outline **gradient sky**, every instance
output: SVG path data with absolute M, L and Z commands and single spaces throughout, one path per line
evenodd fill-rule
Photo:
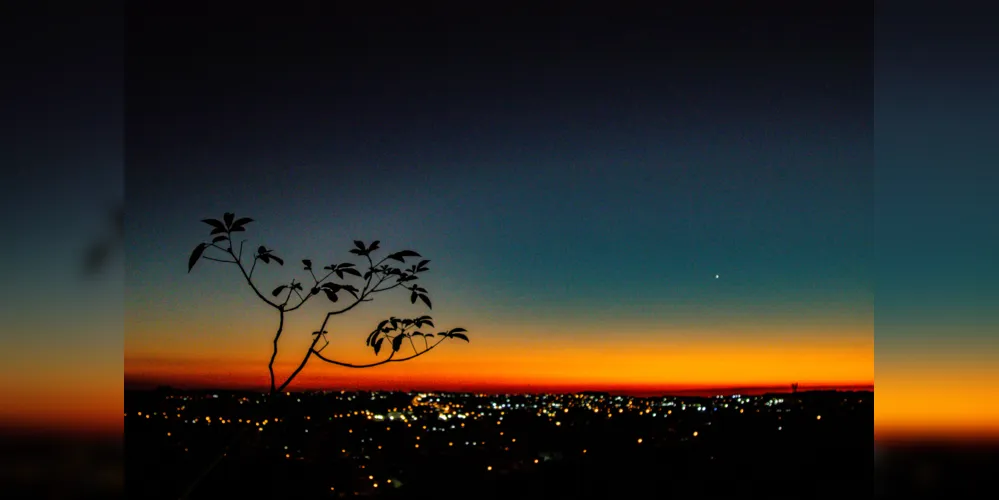
M 880 25 L 878 33 L 875 150 L 877 163 L 875 213 L 877 239 L 875 320 L 878 397 L 875 415 L 876 430 L 887 435 L 959 435 L 981 440 L 983 431 L 999 438 L 999 306 L 999 259 L 998 206 L 999 190 L 998 149 L 992 132 L 999 127 L 999 71 L 981 61 L 996 57 L 995 31 L 984 18 L 969 11 L 940 12 L 917 8 Z
M 304 257 L 324 264 L 349 260 L 352 239 L 381 240 L 385 249 L 415 249 L 432 261 L 424 284 L 431 292 L 438 326 L 465 326 L 473 342 L 452 343 L 417 361 L 357 372 L 312 361 L 293 388 L 330 387 L 533 389 L 546 388 L 644 390 L 651 388 L 873 384 L 873 159 L 870 25 L 829 21 L 791 22 L 665 18 L 622 25 L 592 16 L 507 23 L 498 18 L 460 24 L 431 15 L 424 24 L 393 19 L 348 18 L 296 27 L 268 19 L 252 36 L 214 21 L 179 32 L 168 23 L 143 24 L 142 61 L 127 81 L 125 383 L 263 387 L 277 316 L 254 297 L 232 267 L 204 261 L 187 275 L 187 256 L 210 230 L 199 220 L 229 211 L 256 219 L 246 234 L 250 244 L 271 246 L 289 264 L 259 270 L 255 277 L 266 291 L 293 277 L 307 279 L 298 262 Z M 331 352 L 344 361 L 371 362 L 363 338 L 382 317 L 425 314 L 403 294 L 388 293 L 333 322 Z M 286 374 L 298 363 L 328 304 L 323 298 L 288 319 L 276 371 Z
M 842 14 L 803 19 L 784 6 L 777 21 L 729 13 L 726 21 L 689 18 L 687 10 L 628 17 L 626 30 L 603 10 L 596 21 L 544 21 L 544 11 L 504 27 L 430 21 L 359 20 L 344 13 L 315 13 L 316 26 L 254 33 L 255 48 L 225 20 L 192 21 L 130 10 L 124 46 L 121 18 L 51 18 L 11 35 L 13 99 L 3 108 L 17 125 L 1 138 L 12 168 L 0 186 L 9 216 L 0 220 L 14 244 L 3 245 L 1 391 L 0 424 L 90 426 L 120 431 L 122 367 L 127 380 L 241 386 L 264 382 L 272 319 L 226 269 L 206 264 L 185 275 L 186 256 L 205 233 L 199 219 L 231 210 L 257 218 L 249 236 L 281 251 L 293 263 L 306 254 L 319 262 L 343 257 L 353 238 L 379 238 L 390 248 L 413 247 L 434 260 L 427 279 L 440 323 L 472 329 L 474 339 L 389 370 L 358 372 L 310 364 L 300 382 L 318 387 L 416 385 L 579 385 L 652 390 L 666 384 L 735 384 L 817 379 L 870 380 L 877 360 L 876 432 L 999 434 L 997 249 L 997 77 L 991 16 L 941 11 L 892 11 L 878 29 L 876 58 L 870 58 L 868 15 L 845 3 Z M 74 280 L 80 252 L 101 231 L 103 209 L 121 196 L 124 164 L 128 209 L 125 302 L 117 266 L 96 283 Z M 335 350 L 346 359 L 368 361 L 361 338 L 383 315 L 424 312 L 395 296 L 336 323 Z M 291 363 L 322 310 L 304 312 L 286 336 L 279 373 Z M 290 268 L 259 275 L 268 286 L 296 274 Z

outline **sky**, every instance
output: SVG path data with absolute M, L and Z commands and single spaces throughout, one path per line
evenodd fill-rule
M 122 134 L 124 118 L 124 90 L 122 74 L 122 30 L 120 18 L 94 15 L 85 24 L 69 17 L 57 19 L 10 18 L 16 29 L 4 29 L 5 46 L 17 47 L 7 59 L 12 69 L 8 81 L 13 98 L 3 109 L 14 125 L 0 139 L 5 161 L 5 176 L 0 188 L 6 216 L 0 219 L 0 233 L 5 234 L 0 256 L 4 277 L 0 282 L 0 394 L 0 433 L 10 425 L 120 432 L 121 412 L 124 273 L 120 249 L 99 275 L 84 277 L 80 265 L 82 252 L 111 233 L 108 214 L 113 207 L 120 207 L 124 189 Z
M 292 388 L 603 389 L 637 393 L 740 386 L 878 383 L 875 435 L 999 435 L 996 330 L 996 152 L 996 72 L 980 62 L 994 46 L 994 30 L 934 11 L 881 21 L 872 55 L 870 18 L 852 12 L 805 19 L 783 10 L 780 21 L 761 17 L 692 18 L 686 12 L 582 16 L 547 22 L 543 11 L 512 22 L 497 14 L 486 21 L 423 15 L 422 22 L 364 18 L 343 11 L 319 13 L 289 32 L 270 20 L 238 28 L 232 18 L 197 21 L 131 12 L 124 45 L 120 18 L 55 21 L 7 44 L 44 50 L 12 53 L 14 100 L 4 105 L 18 126 L 1 138 L 13 168 L 0 187 L 8 215 L 0 223 L 15 245 L 3 245 L 1 396 L 0 425 L 52 425 L 121 431 L 122 386 L 168 383 L 176 386 L 263 387 L 275 320 L 227 267 L 204 260 L 188 275 L 187 256 L 208 234 L 200 219 L 230 211 L 255 218 L 246 236 L 286 257 L 286 267 L 257 269 L 263 290 L 305 273 L 294 264 L 305 257 L 324 263 L 347 260 L 352 239 L 381 240 L 384 249 L 416 249 L 432 261 L 423 284 L 432 292 L 433 312 L 388 293 L 334 321 L 328 354 L 354 363 L 374 360 L 361 339 L 384 316 L 432 313 L 440 326 L 465 326 L 473 341 L 449 343 L 418 360 L 364 371 L 309 363 Z M 100 279 L 78 280 L 79 253 L 106 229 L 106 210 L 125 194 L 126 246 Z M 277 364 L 278 375 L 288 374 L 326 310 L 318 300 L 289 319 Z
M 998 150 L 989 132 L 999 126 L 998 71 L 980 62 L 995 55 L 995 33 L 968 11 L 940 13 L 917 9 L 879 25 L 876 56 L 875 135 L 875 216 L 876 242 L 875 355 L 878 398 L 875 413 L 875 432 L 890 438 L 908 439 L 911 435 L 981 439 L 984 433 L 999 437 L 999 358 L 997 292 L 999 235 L 996 231 L 999 173 L 995 168 Z
M 355 364 L 378 359 L 363 343 L 380 319 L 432 314 L 439 326 L 468 328 L 472 342 L 451 341 L 420 359 L 367 370 L 352 370 L 311 361 L 291 388 L 465 389 L 486 391 L 605 390 L 648 392 L 704 388 L 872 386 L 874 378 L 872 51 L 869 25 L 830 20 L 807 21 L 668 18 L 619 22 L 590 15 L 567 16 L 560 21 L 493 16 L 457 23 L 446 15 L 430 15 L 423 21 L 343 15 L 332 27 L 323 22 L 260 21 L 252 35 L 233 21 L 186 22 L 182 37 L 171 23 L 149 21 L 135 45 L 143 58 L 128 70 L 126 120 L 125 386 L 264 387 L 277 314 L 259 301 L 232 266 L 203 260 L 188 274 L 186 258 L 211 229 L 200 221 L 230 212 L 255 219 L 245 234 L 250 249 L 263 244 L 287 260 L 285 266 L 259 266 L 254 278 L 268 291 L 292 278 L 309 279 L 299 261 L 360 263 L 348 253 L 354 239 L 379 240 L 386 250 L 414 249 L 432 262 L 422 285 L 430 290 L 434 310 L 410 304 L 406 292 L 387 292 L 331 322 L 328 355 Z M 330 304 L 321 297 L 287 318 L 275 367 L 279 377 L 297 367 Z

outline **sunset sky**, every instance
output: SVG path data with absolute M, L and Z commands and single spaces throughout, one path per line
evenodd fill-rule
M 204 46 L 194 55 L 142 66 L 130 89 L 127 162 L 126 383 L 263 387 L 277 315 L 254 297 L 233 266 L 202 260 L 189 275 L 186 258 L 211 229 L 199 220 L 231 211 L 255 219 L 245 234 L 250 249 L 265 245 L 287 260 L 285 267 L 259 266 L 254 278 L 266 292 L 292 278 L 309 279 L 299 262 L 310 257 L 318 266 L 350 260 L 353 239 L 380 240 L 386 250 L 414 249 L 432 261 L 423 285 L 431 291 L 434 310 L 410 304 L 405 291 L 386 292 L 329 325 L 333 342 L 325 353 L 355 364 L 375 361 L 363 338 L 383 317 L 432 314 L 441 327 L 461 326 L 471 331 L 472 343 L 451 342 L 419 360 L 360 372 L 312 361 L 292 388 L 352 387 L 537 390 L 550 388 L 631 390 L 840 384 L 870 386 L 874 380 L 872 251 L 873 197 L 870 46 L 861 38 L 836 37 L 834 26 L 777 27 L 774 35 L 738 35 L 735 22 L 671 22 L 623 27 L 570 18 L 561 23 L 452 26 L 446 33 L 394 21 L 375 29 L 359 20 L 322 35 L 317 24 L 289 34 L 276 22 L 251 39 L 233 35 L 233 47 Z M 288 318 L 276 367 L 279 375 L 294 370 L 330 303 L 321 297 Z M 163 51 L 200 43 L 197 29 Z
M 73 36 L 44 60 L 20 53 L 40 74 L 12 73 L 17 98 L 8 108 L 18 126 L 3 138 L 15 171 L 2 185 L 11 216 L 0 221 L 18 245 L 4 245 L 2 377 L 0 423 L 121 431 L 122 386 L 263 387 L 276 316 L 254 298 L 231 267 L 204 261 L 187 275 L 187 257 L 209 228 L 198 221 L 230 211 L 257 219 L 246 232 L 251 244 L 272 246 L 288 264 L 257 270 L 262 289 L 306 275 L 297 264 L 307 256 L 319 265 L 346 260 L 353 239 L 381 240 L 384 249 L 415 249 L 433 261 L 425 280 L 439 325 L 467 327 L 472 343 L 452 342 L 412 362 L 361 371 L 310 363 L 293 387 L 505 390 L 609 390 L 648 393 L 756 386 L 878 384 L 875 424 L 878 436 L 999 434 L 997 264 L 995 146 L 997 76 L 977 61 L 984 43 L 967 24 L 887 23 L 878 28 L 878 50 L 872 55 L 869 18 L 854 12 L 804 19 L 785 11 L 780 16 L 708 18 L 666 13 L 615 20 L 609 13 L 551 21 L 542 12 L 508 24 L 500 14 L 475 22 L 425 14 L 420 22 L 331 12 L 288 30 L 278 22 L 131 17 L 124 47 L 116 18 L 35 30 L 24 44 L 44 45 L 53 30 Z M 373 361 L 363 339 L 380 318 L 428 313 L 391 292 L 332 322 L 329 354 L 352 363 Z M 74 280 L 80 250 L 106 229 L 103 210 L 124 191 L 127 208 L 125 253 L 98 283 Z M 290 372 L 324 313 L 324 298 L 290 318 L 277 365 L 278 376 Z M 945 35 L 945 26 L 960 26 L 961 35 Z
M 6 230 L 36 244 L 13 250 L 9 275 L 11 348 L 3 351 L 1 396 L 21 403 L 4 408 L 0 420 L 120 427 L 121 368 L 125 386 L 264 387 L 276 315 L 255 298 L 232 267 L 202 260 L 188 275 L 187 256 L 209 233 L 201 220 L 231 211 L 255 219 L 246 234 L 251 249 L 264 244 L 286 259 L 286 266 L 258 268 L 255 278 L 265 292 L 292 278 L 307 279 L 300 258 L 322 265 L 349 260 L 352 239 L 381 240 L 383 249 L 416 249 L 432 262 L 422 284 L 432 292 L 432 312 L 391 291 L 331 322 L 329 356 L 359 364 L 377 359 L 364 346 L 365 335 L 384 317 L 432 314 L 440 327 L 465 326 L 473 341 L 447 343 L 421 359 L 369 370 L 350 370 L 311 361 L 292 388 L 345 388 L 508 390 L 610 390 L 639 393 L 721 388 L 873 386 L 877 361 L 879 432 L 998 430 L 995 294 L 984 287 L 997 277 L 994 234 L 984 246 L 966 237 L 994 226 L 994 213 L 978 209 L 974 200 L 994 197 L 996 169 L 965 177 L 970 190 L 930 173 L 933 166 L 983 166 L 989 152 L 974 147 L 999 114 L 976 97 L 996 88 L 976 80 L 912 83 L 914 64 L 937 76 L 960 59 L 905 59 L 913 47 L 873 55 L 869 20 L 862 16 L 696 19 L 665 14 L 617 22 L 607 16 L 546 21 L 541 14 L 506 25 L 499 14 L 477 23 L 430 16 L 421 22 L 353 17 L 343 13 L 292 28 L 272 19 L 255 26 L 156 17 L 130 21 L 123 87 L 118 60 L 85 60 L 82 44 L 61 53 L 75 77 L 48 80 L 74 93 L 63 102 L 34 96 L 44 85 L 26 83 L 16 107 L 21 125 L 11 139 L 23 181 L 6 185 L 79 205 L 120 191 L 122 178 L 44 174 L 47 164 L 85 173 L 125 161 L 126 220 L 124 290 L 110 279 L 96 289 L 61 281 L 78 247 L 50 244 L 52 226 L 84 215 L 20 204 L 34 222 Z M 320 297 L 288 320 L 275 370 L 286 375 L 300 359 L 329 302 Z M 76 223 L 58 237 L 74 241 L 94 232 L 93 224 Z M 85 129 L 58 149 L 39 137 Z M 36 120 L 42 107 L 72 115 L 56 124 Z M 939 153 L 954 142 L 965 144 L 957 158 Z M 921 97 L 928 93 L 948 96 L 949 107 Z M 61 278 L 37 280 L 43 270 Z M 124 357 L 117 351 L 124 325 Z

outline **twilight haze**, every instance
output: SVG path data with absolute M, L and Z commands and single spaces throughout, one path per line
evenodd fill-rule
M 384 249 L 413 249 L 432 261 L 422 284 L 432 292 L 434 320 L 470 330 L 471 343 L 452 342 L 417 360 L 363 371 L 310 362 L 290 389 L 370 388 L 493 391 L 600 390 L 640 393 L 726 388 L 874 386 L 872 56 L 870 21 L 865 16 L 798 19 L 653 17 L 617 23 L 604 14 L 506 23 L 499 14 L 477 19 L 364 17 L 342 13 L 321 21 L 268 19 L 250 27 L 231 20 L 150 20 L 131 46 L 127 109 L 125 365 L 126 386 L 267 388 L 267 363 L 278 318 L 251 293 L 234 267 L 202 260 L 189 275 L 186 258 L 211 229 L 199 221 L 229 212 L 255 219 L 245 234 L 249 245 L 265 245 L 287 260 L 285 266 L 259 266 L 254 277 L 266 291 L 293 278 L 308 279 L 299 261 L 361 263 L 348 252 L 354 240 L 381 240 Z M 331 322 L 329 352 L 350 363 L 376 361 L 363 339 L 381 318 L 426 314 L 403 293 L 388 292 Z M 287 322 L 275 370 L 281 378 L 297 366 L 328 306 L 325 299 L 311 302 Z

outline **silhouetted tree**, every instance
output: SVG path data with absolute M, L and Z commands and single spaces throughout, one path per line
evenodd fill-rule
M 791 384 L 792 394 L 796 394 L 798 389 L 798 384 L 799 383 L 795 382 Z
M 367 260 L 363 273 L 354 264 L 348 262 L 328 265 L 323 268 L 325 275 L 317 278 L 310 258 L 301 261 L 313 282 L 308 289 L 294 279 L 273 289 L 268 299 L 253 281 L 253 274 L 257 263 L 285 265 L 270 247 L 258 246 L 248 270 L 242 258 L 244 239 L 236 250 L 234 246 L 233 234 L 245 231 L 245 226 L 254 220 L 249 218 L 236 219 L 233 213 L 225 213 L 222 220 L 206 219 L 201 221 L 211 226 L 211 242 L 203 242 L 196 246 L 189 258 L 189 273 L 200 259 L 236 265 L 248 285 L 260 300 L 278 312 L 279 320 L 268 367 L 271 393 L 283 392 L 313 356 L 327 363 L 350 368 L 369 368 L 389 363 L 406 361 L 427 353 L 446 339 L 459 339 L 469 342 L 465 328 L 456 328 L 435 333 L 425 333 L 414 329 L 434 326 L 432 317 L 425 315 L 410 319 L 391 318 L 381 321 L 367 337 L 366 344 L 378 356 L 387 342 L 388 357 L 376 362 L 365 364 L 354 364 L 334 360 L 321 353 L 329 344 L 326 327 L 331 317 L 348 312 L 359 304 L 373 300 L 372 295 L 397 288 L 409 290 L 411 303 L 419 301 L 432 309 L 428 291 L 415 283 L 421 273 L 428 271 L 429 260 L 424 259 L 406 269 L 398 268 L 385 262 L 392 261 L 405 263 L 407 258 L 422 259 L 420 254 L 409 249 L 388 254 L 375 263 L 371 254 L 379 248 L 379 240 L 367 245 L 356 239 L 351 253 Z M 346 303 L 342 308 L 327 312 L 318 330 L 313 333 L 313 340 L 301 363 L 283 383 L 277 386 L 273 366 L 277 353 L 286 315 L 300 308 L 314 296 L 322 294 L 332 303 Z M 412 354 L 396 359 L 405 342 L 412 348 Z M 347 283 L 348 278 L 363 281 L 361 288 Z M 220 252 L 221 257 L 214 257 L 204 254 L 209 249 Z M 414 338 L 422 340 L 422 350 Z M 288 304 L 295 297 L 294 305 Z M 320 340 L 325 343 L 317 348 Z

